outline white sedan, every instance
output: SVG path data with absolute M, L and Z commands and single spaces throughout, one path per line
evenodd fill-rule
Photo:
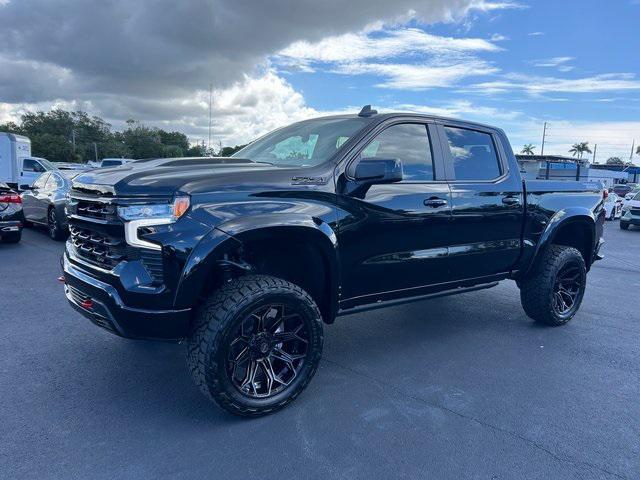
M 610 192 L 607 197 L 605 201 L 604 206 L 606 214 L 606 218 L 609 220 L 614 220 L 622 216 L 622 212 L 623 198 L 619 196 L 613 192 Z

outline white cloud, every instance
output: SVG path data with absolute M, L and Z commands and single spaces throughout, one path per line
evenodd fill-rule
M 457 55 L 465 53 L 484 51 L 494 52 L 501 49 L 489 41 L 478 38 L 457 38 L 437 36 L 416 28 L 400 28 L 396 29 L 381 29 L 369 30 L 337 36 L 328 37 L 318 42 L 312 43 L 304 41 L 296 42 L 283 50 L 276 56 L 276 60 L 286 60 L 288 65 L 297 61 L 304 64 L 312 62 L 333 63 L 345 63 L 358 62 L 368 59 L 383 59 L 407 55 L 415 56 L 419 54 L 432 55 Z
M 548 93 L 593 93 L 613 91 L 627 91 L 640 90 L 640 82 L 633 73 L 618 73 L 597 75 L 589 77 L 573 79 L 565 79 L 552 77 L 532 76 L 521 74 L 512 73 L 504 76 L 504 80 L 499 80 L 479 83 L 471 86 L 470 90 L 477 92 L 489 94 L 520 90 L 532 95 L 538 95 Z
M 491 35 L 490 40 L 490 41 L 495 42 L 499 42 L 509 40 L 509 37 L 503 35 L 501 34 L 495 33 Z
M 545 32 L 537 31 L 536 32 L 532 32 L 528 33 L 528 36 L 544 36 L 545 34 Z
M 214 90 L 212 106 L 213 140 L 226 145 L 245 143 L 269 131 L 292 122 L 321 115 L 315 109 L 308 107 L 302 95 L 272 71 L 267 71 L 264 75 L 256 77 L 249 76 L 227 88 Z M 209 92 L 202 90 L 189 96 L 167 99 L 162 101 L 132 97 L 101 97 L 90 103 L 60 100 L 34 103 L 0 103 L 0 122 L 17 121 L 22 113 L 40 110 L 47 111 L 53 108 L 72 110 L 81 109 L 91 113 L 99 112 L 117 129 L 123 128 L 125 120 L 132 117 L 148 125 L 185 132 L 193 142 L 199 142 L 208 137 L 208 126 Z M 172 118 L 166 119 L 166 110 L 171 110 Z
M 557 67 L 567 63 L 571 61 L 575 60 L 575 57 L 567 56 L 561 56 L 557 57 L 554 57 L 546 59 L 538 60 L 534 60 L 531 62 L 534 66 L 541 67 Z
M 437 36 L 416 28 L 390 28 L 382 24 L 373 26 L 358 33 L 329 37 L 315 43 L 303 42 L 296 42 L 280 52 L 274 59 L 275 64 L 287 70 L 291 69 L 309 71 L 320 69 L 343 75 L 375 75 L 383 78 L 376 86 L 380 88 L 420 90 L 438 87 L 448 87 L 467 77 L 496 73 L 498 69 L 486 61 L 477 58 L 473 55 L 478 52 L 495 52 L 502 49 L 490 41 L 479 38 L 457 38 Z M 396 62 L 387 61 L 392 59 Z
M 382 77 L 385 80 L 375 85 L 380 88 L 412 90 L 416 91 L 439 87 L 449 87 L 456 84 L 460 80 L 467 77 L 496 73 L 498 69 L 481 60 L 469 59 L 461 62 L 448 65 L 410 64 L 357 63 L 345 64 L 336 68 L 333 72 L 348 75 L 376 75 Z

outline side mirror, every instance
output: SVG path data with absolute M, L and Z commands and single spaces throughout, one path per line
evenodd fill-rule
M 395 159 L 362 158 L 355 167 L 354 177 L 357 181 L 373 184 L 393 183 L 403 180 L 403 175 L 402 164 L 400 160 Z

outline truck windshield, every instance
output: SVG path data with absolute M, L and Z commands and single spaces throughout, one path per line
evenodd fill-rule
M 235 153 L 232 157 L 246 159 L 261 163 L 267 163 L 283 167 L 308 167 L 318 165 L 329 159 L 351 137 L 369 123 L 370 119 L 357 117 L 351 118 L 322 118 L 300 122 L 274 131 L 262 137 Z

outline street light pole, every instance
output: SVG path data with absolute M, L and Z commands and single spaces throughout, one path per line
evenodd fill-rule
M 541 151 L 541 155 L 544 155 L 544 149 L 546 136 L 547 122 L 544 122 L 543 132 L 542 143 Z

